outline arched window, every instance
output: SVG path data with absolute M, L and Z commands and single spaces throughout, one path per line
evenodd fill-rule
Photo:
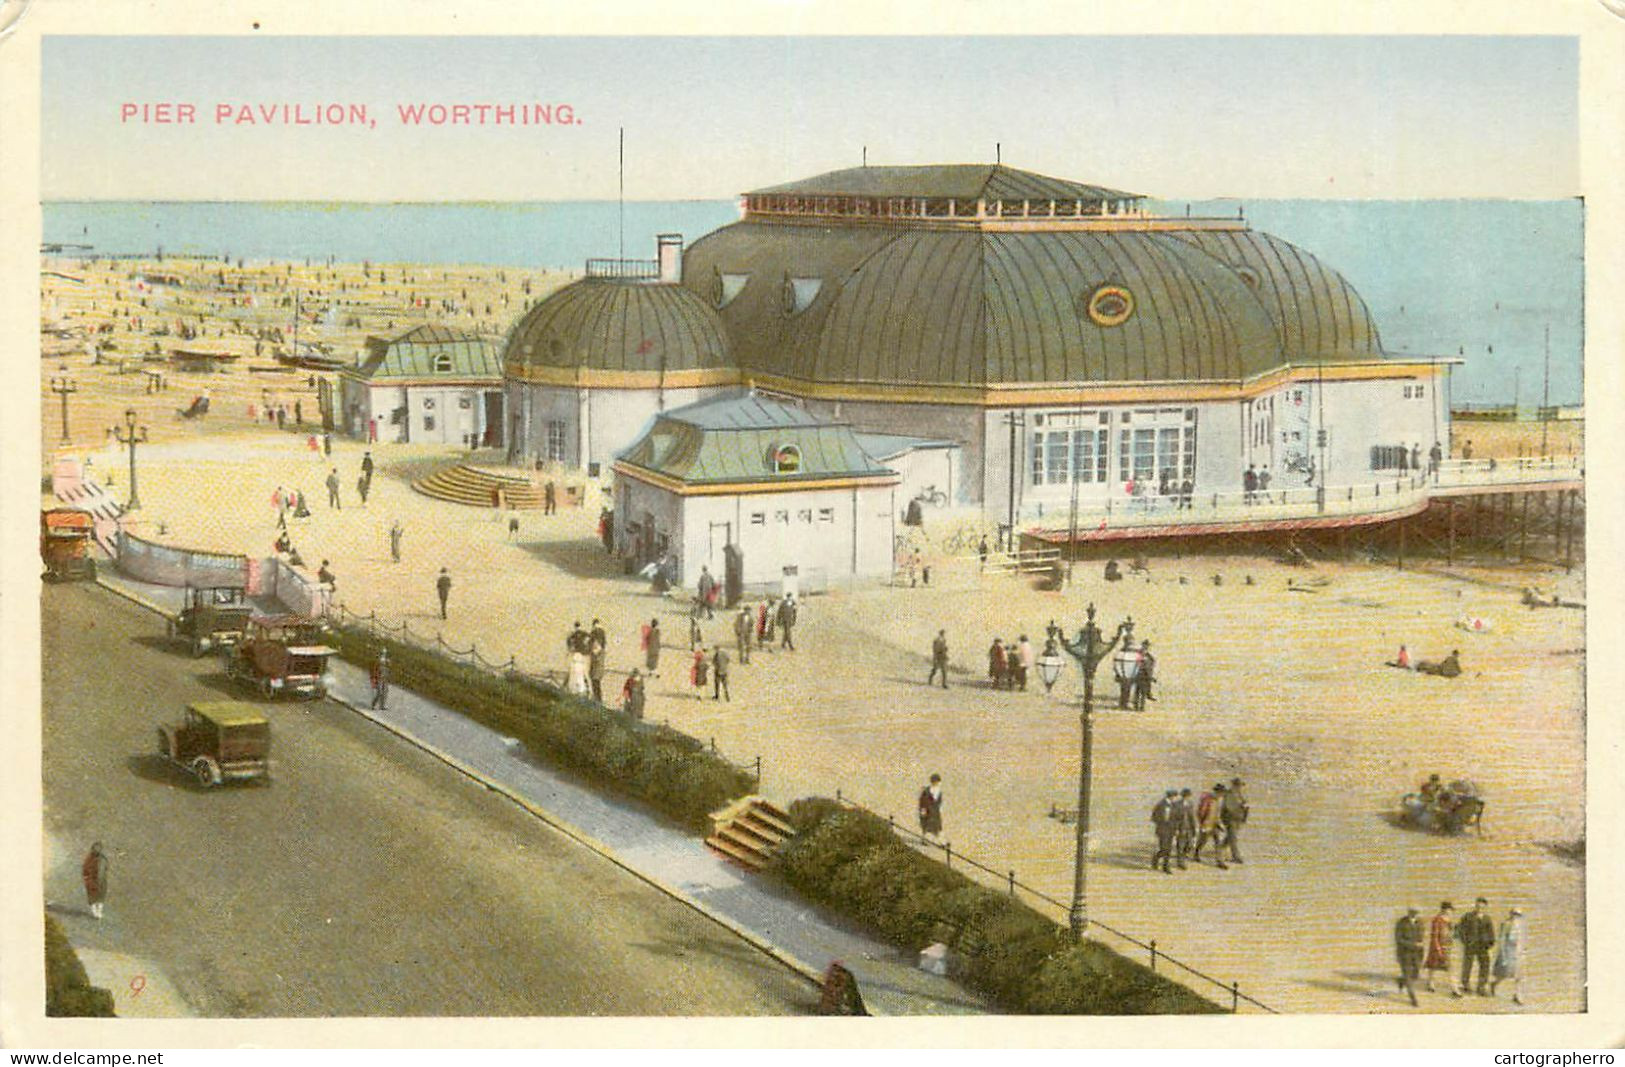
M 453 361 L 450 354 L 442 353 L 435 356 L 433 363 L 433 368 L 435 373 L 450 373 L 453 369 Z

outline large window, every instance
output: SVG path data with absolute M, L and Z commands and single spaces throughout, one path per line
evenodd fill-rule
M 1030 460 L 1029 484 L 1035 486 L 1068 484 L 1073 478 L 1082 483 L 1105 482 L 1107 473 L 1108 430 L 1099 427 L 1100 419 L 1095 412 L 1047 416 L 1048 428 L 1034 431 L 1030 437 Z
M 566 429 L 566 422 L 562 420 L 549 420 L 546 424 L 546 457 L 548 461 L 561 463 L 565 461 Z

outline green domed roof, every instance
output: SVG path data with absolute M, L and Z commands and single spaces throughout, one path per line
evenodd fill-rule
M 526 368 L 587 369 L 603 371 L 658 372 L 732 367 L 728 341 L 716 311 L 692 291 L 677 284 L 654 284 L 587 277 L 550 294 L 525 313 L 511 330 L 503 352 L 503 365 L 508 374 L 522 374 Z

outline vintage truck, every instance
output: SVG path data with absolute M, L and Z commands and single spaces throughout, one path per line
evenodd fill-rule
M 338 650 L 321 643 L 322 629 L 318 621 L 298 616 L 258 617 L 250 621 L 248 636 L 221 651 L 223 665 L 228 678 L 256 690 L 265 700 L 292 693 L 314 699 L 325 696 L 331 684 L 328 662 Z
M 95 519 L 91 513 L 78 508 L 60 507 L 45 510 L 41 512 L 40 551 L 45 566 L 44 577 L 45 581 L 94 580 L 97 565 L 90 554 Z

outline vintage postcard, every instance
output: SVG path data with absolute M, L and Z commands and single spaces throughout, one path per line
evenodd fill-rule
M 8 153 L 8 683 L 6 1044 L 436 1044 L 449 1017 L 477 1042 L 851 1043 L 1602 1045 L 1621 1038 L 1616 901 L 1619 725 L 1606 700 L 1619 640 L 1607 577 L 1620 340 L 1617 68 L 1625 22 L 1600 3 L 1336 27 L 1285 7 L 1100 27 L 1038 7 L 935 21 L 774 6 L 644 24 L 418 8 L 399 26 L 356 4 L 317 18 L 183 8 L 138 25 L 121 8 L 35 1 L 0 40 Z

